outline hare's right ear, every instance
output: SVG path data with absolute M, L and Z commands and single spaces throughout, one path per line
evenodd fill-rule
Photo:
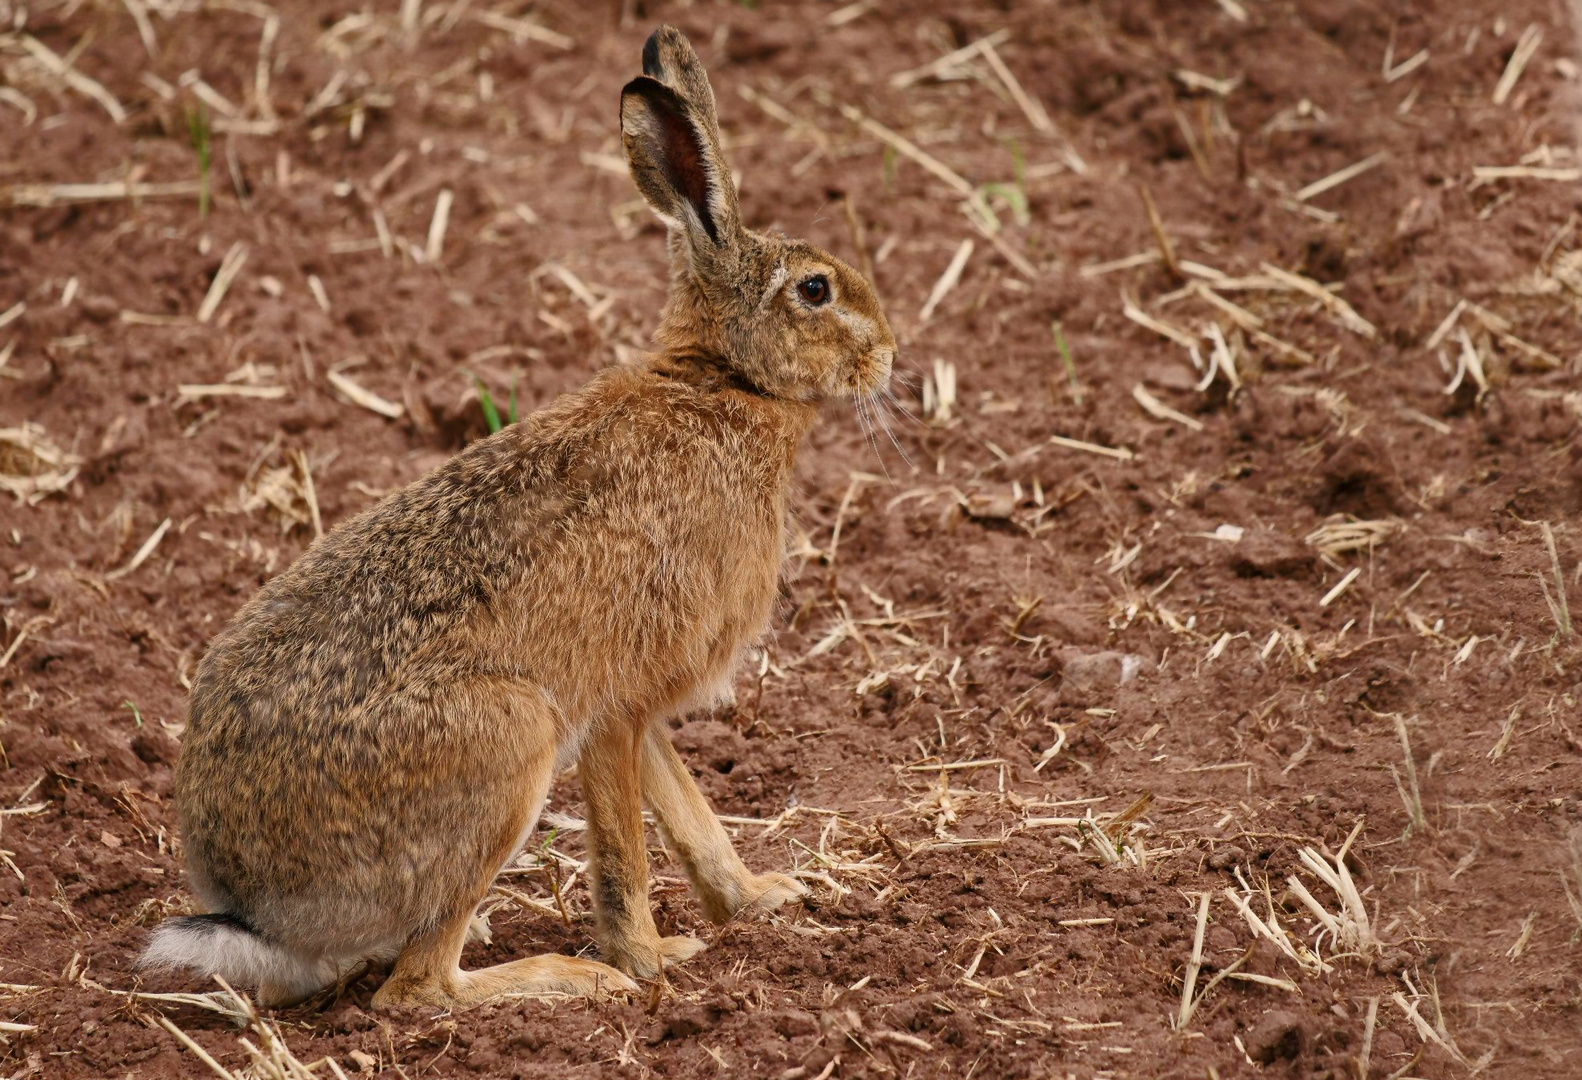
M 621 121 L 623 141 L 635 183 L 655 213 L 672 228 L 684 229 L 694 248 L 727 246 L 739 229 L 735 196 L 729 174 L 702 119 L 682 96 L 665 84 L 649 76 L 638 76 L 624 87 L 621 99 Z

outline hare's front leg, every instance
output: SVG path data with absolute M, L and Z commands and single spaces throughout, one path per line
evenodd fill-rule
M 657 977 L 664 966 L 686 960 L 704 948 L 704 942 L 688 936 L 660 937 L 654 922 L 648 896 L 648 860 L 642 816 L 639 759 L 644 727 L 641 722 L 617 720 L 593 737 L 582 752 L 579 768 L 586 806 L 591 863 L 591 888 L 595 908 L 598 943 L 607 961 L 635 978 Z
M 643 741 L 641 779 L 643 795 L 657 817 L 667 844 L 683 865 L 708 919 L 721 924 L 745 908 L 774 909 L 789 900 L 808 896 L 808 889 L 791 877 L 778 873 L 752 874 L 734 850 L 728 836 L 672 744 L 662 722 L 650 724 Z

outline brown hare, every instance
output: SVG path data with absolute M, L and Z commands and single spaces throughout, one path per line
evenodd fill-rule
M 711 920 L 777 906 L 807 891 L 788 875 L 749 872 L 670 742 L 665 720 L 727 686 L 744 647 L 767 629 L 783 560 L 788 491 L 796 453 L 826 396 L 866 397 L 886 387 L 897 346 L 870 286 L 851 267 L 811 244 L 745 230 L 722 152 L 711 85 L 686 36 L 662 26 L 643 48 L 643 72 L 621 91 L 621 134 L 636 186 L 668 228 L 670 290 L 651 357 L 600 372 L 585 386 L 490 437 L 316 541 L 292 567 L 265 585 L 209 647 L 193 687 L 175 786 L 192 889 L 206 914 L 169 919 L 156 929 L 141 963 L 225 977 L 275 1006 L 309 997 L 364 960 L 395 963 L 373 1004 L 458 1007 L 507 993 L 624 989 L 701 950 L 698 939 L 659 936 L 650 910 L 642 804 L 646 801 Z M 551 953 L 466 972 L 458 966 L 477 904 L 534 828 L 554 773 L 576 761 L 585 797 L 597 942 L 608 965 Z

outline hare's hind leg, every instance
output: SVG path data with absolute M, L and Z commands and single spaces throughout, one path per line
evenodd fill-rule
M 681 862 L 708 918 L 721 924 L 743 909 L 754 907 L 767 910 L 808 894 L 808 890 L 793 878 L 779 873 L 751 874 L 732 846 L 728 836 L 671 742 L 663 725 L 657 722 L 648 726 L 642 749 L 641 780 L 643 795 L 658 819 L 666 843 Z
M 555 761 L 554 748 L 547 748 L 514 777 L 520 802 L 518 813 L 503 824 L 496 847 L 484 857 L 470 881 L 439 885 L 437 890 L 447 897 L 430 923 L 406 940 L 387 979 L 374 996 L 373 1006 L 466 1007 L 499 995 L 556 991 L 575 994 L 591 994 L 601 990 L 635 990 L 637 985 L 619 971 L 600 963 L 551 953 L 468 972 L 460 968 L 462 950 L 473 934 L 474 914 L 499 869 L 511 856 L 538 818 L 552 778 Z
M 468 1007 L 497 996 L 553 992 L 590 995 L 602 990 L 636 990 L 636 984 L 621 972 L 599 962 L 547 953 L 468 972 L 460 969 L 459 962 L 471 919 L 470 909 L 453 918 L 448 924 L 414 938 L 401 954 L 391 975 L 373 998 L 374 1007 L 418 1006 L 447 1009 Z
M 705 943 L 688 936 L 659 937 L 648 899 L 648 860 L 642 816 L 639 756 L 644 724 L 621 719 L 595 734 L 583 752 L 579 767 L 587 811 L 598 943 L 606 958 L 624 972 L 640 978 L 654 978 L 664 967 L 685 960 L 702 950 Z

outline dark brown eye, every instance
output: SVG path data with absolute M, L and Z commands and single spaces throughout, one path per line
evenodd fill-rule
M 816 275 L 799 283 L 796 289 L 803 300 L 812 305 L 819 306 L 827 302 L 829 298 L 829 284 L 827 278 L 822 275 Z

